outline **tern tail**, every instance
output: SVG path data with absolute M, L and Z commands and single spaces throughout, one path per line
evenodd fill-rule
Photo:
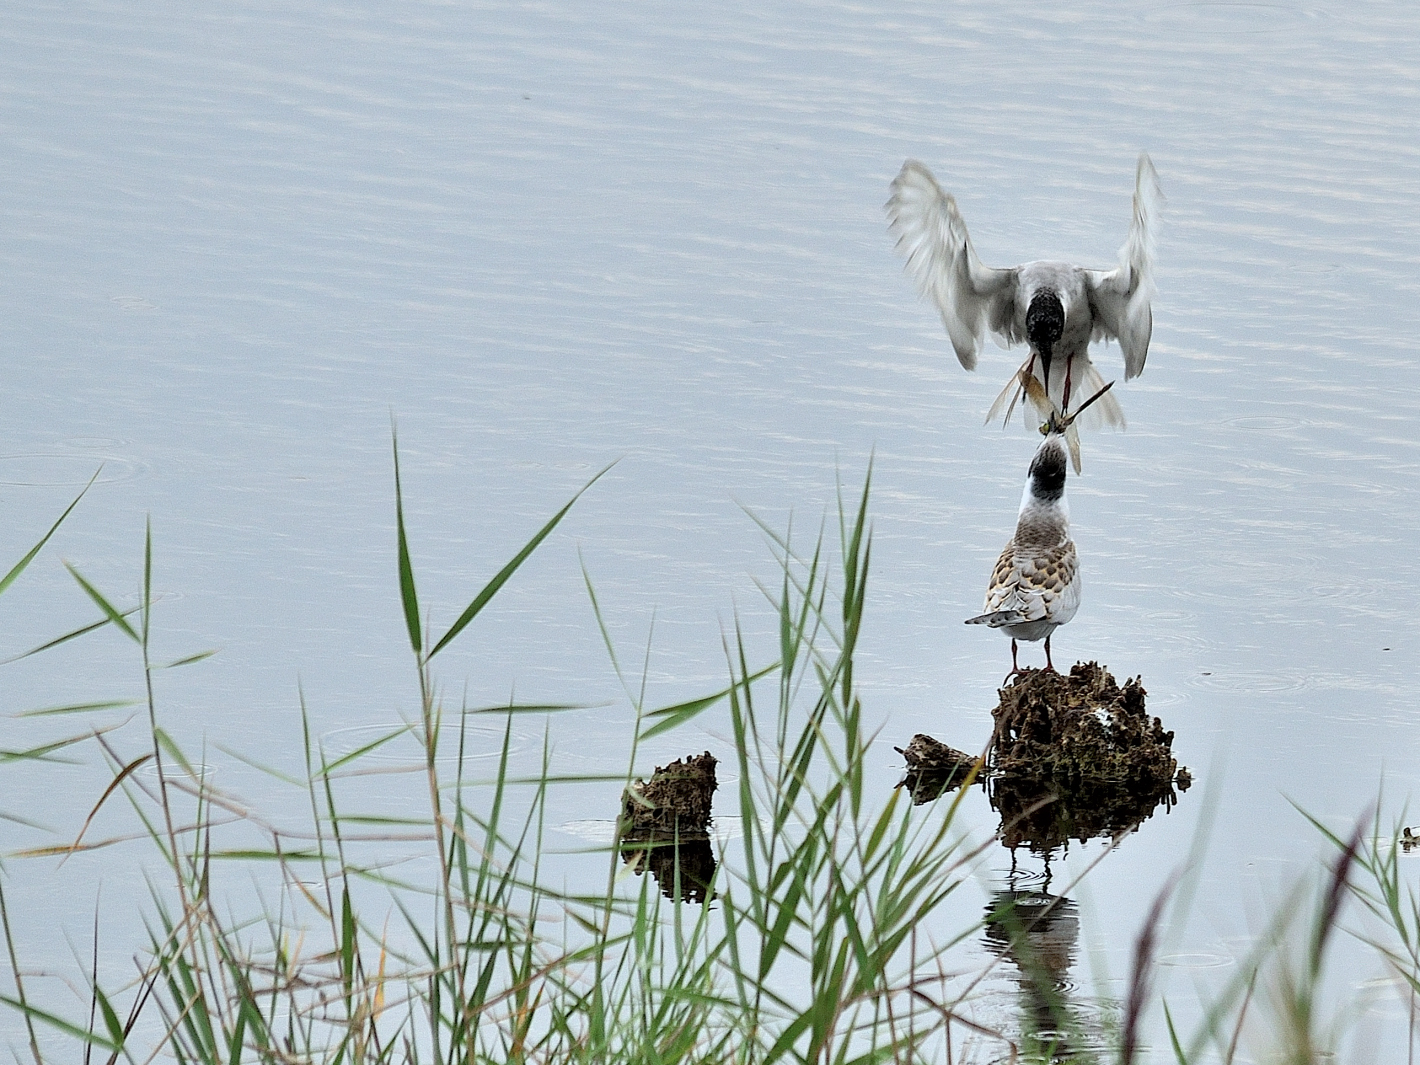
M 966 620 L 964 624 L 985 624 L 992 628 L 997 628 L 1008 625 L 1016 624 L 1027 620 L 1025 616 L 1021 611 L 1014 609 L 1005 609 L 983 614 Z

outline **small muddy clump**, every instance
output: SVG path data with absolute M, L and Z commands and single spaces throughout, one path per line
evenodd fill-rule
M 701 755 L 688 756 L 663 767 L 657 767 L 649 781 L 637 781 L 623 794 L 622 834 L 653 835 L 664 839 L 707 838 L 710 825 L 713 794 L 717 786 L 715 771 L 717 761 L 708 751 Z
M 954 790 L 967 781 L 972 768 L 978 759 L 938 741 L 929 735 L 918 733 L 912 737 L 906 748 L 894 748 L 904 759 L 907 765 L 905 774 L 898 787 L 907 787 L 915 806 L 933 801 L 945 791 Z
M 623 860 L 640 875 L 649 869 L 666 897 L 699 904 L 707 901 L 716 870 L 716 860 L 709 836 L 717 760 L 707 751 L 655 769 L 650 781 L 636 781 L 622 796 L 620 847 Z

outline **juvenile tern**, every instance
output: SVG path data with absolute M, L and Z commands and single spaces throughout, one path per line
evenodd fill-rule
M 1006 269 L 986 268 L 978 258 L 953 196 L 941 188 L 927 166 L 908 159 L 894 180 L 886 207 L 891 231 L 921 294 L 936 304 L 962 367 L 974 371 L 986 329 L 1007 346 L 1026 341 L 1029 356 L 993 403 L 987 421 L 1004 411 L 1007 421 L 1025 389 L 1025 378 L 1035 376 L 1058 409 L 1068 415 L 1071 394 L 1092 394 L 1104 383 L 1089 359 L 1088 348 L 1092 341 L 1114 339 L 1121 345 L 1126 381 L 1143 372 L 1152 330 L 1153 228 L 1161 194 L 1155 169 L 1146 153 L 1138 158 L 1131 224 L 1114 270 L 1090 270 L 1065 262 L 1037 261 Z M 1124 427 L 1124 413 L 1113 396 L 1105 396 L 1084 424 Z M 1050 416 L 1050 407 L 1032 401 L 1042 421 Z M 1070 440 L 1074 470 L 1079 473 L 1078 444 Z
M 1069 514 L 1065 491 L 1067 452 L 1065 434 L 1074 416 L 1061 416 L 1053 410 L 1041 430 L 1045 435 L 1030 464 L 1015 531 L 993 569 L 981 615 L 966 620 L 966 624 L 983 624 L 1003 631 L 1012 638 L 1012 676 L 1021 673 L 1017 659 L 1017 640 L 1034 641 L 1044 639 L 1048 670 L 1054 670 L 1050 644 L 1052 632 L 1072 619 L 1081 603 L 1081 582 L 1077 552 L 1069 530 Z M 1034 378 L 1025 386 L 1032 405 L 1051 402 Z M 1076 416 L 1105 397 L 1112 381 L 1078 408 Z

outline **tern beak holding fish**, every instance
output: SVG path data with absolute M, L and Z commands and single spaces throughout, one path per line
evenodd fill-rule
M 1033 376 L 1024 385 L 1032 404 L 1043 403 L 1051 411 L 1041 431 L 1045 436 L 1030 464 L 1015 533 L 1005 546 L 993 570 L 981 615 L 966 620 L 966 624 L 982 624 L 1001 630 L 1012 638 L 1012 677 L 1022 672 L 1017 662 L 1017 640 L 1044 640 L 1048 670 L 1054 671 L 1049 641 L 1054 630 L 1072 620 L 1081 600 L 1081 582 L 1076 548 L 1070 536 L 1068 507 L 1064 492 L 1067 473 L 1066 433 L 1076 417 L 1106 394 L 1114 382 L 1104 386 L 1069 416 L 1060 415 Z
M 1003 412 L 1007 421 L 1024 393 L 1044 421 L 1052 411 L 1032 397 L 1025 383 L 1032 376 L 1044 387 L 1039 391 L 1068 415 L 1072 393 L 1095 393 L 1104 382 L 1089 360 L 1088 348 L 1091 341 L 1117 339 L 1122 349 L 1126 381 L 1143 372 L 1152 330 L 1153 261 L 1153 225 L 1161 194 L 1155 169 L 1146 153 L 1138 159 L 1131 225 L 1114 270 L 1089 270 L 1064 262 L 1038 261 L 1007 269 L 988 268 L 979 261 L 953 196 L 942 189 L 926 166 L 909 159 L 894 180 L 886 207 L 893 235 L 920 292 L 937 306 L 960 363 L 969 371 L 975 368 L 986 329 L 1007 346 L 1026 340 L 1029 356 L 994 402 L 986 421 Z M 1124 414 L 1115 397 L 1107 395 L 1084 424 L 1124 427 Z M 1080 472 L 1077 441 L 1072 441 L 1071 454 L 1076 474 Z

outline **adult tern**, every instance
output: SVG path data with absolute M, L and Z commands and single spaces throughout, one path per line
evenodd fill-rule
M 1034 375 L 1055 407 L 1068 415 L 1072 392 L 1089 395 L 1104 383 L 1089 359 L 1088 346 L 1095 340 L 1117 339 L 1122 351 L 1126 381 L 1143 372 L 1152 330 L 1153 229 L 1161 197 L 1157 174 L 1147 153 L 1138 158 L 1131 224 L 1114 270 L 1090 270 L 1066 262 L 1038 261 L 1003 269 L 985 267 L 977 256 L 953 195 L 943 190 L 926 165 L 908 159 L 893 182 L 886 207 L 893 236 L 921 293 L 936 304 L 962 367 L 974 371 L 986 329 L 1007 346 L 1024 341 L 1029 345 L 1028 357 L 991 406 L 988 421 L 1004 410 L 1007 421 L 1025 389 L 1025 378 Z M 1125 426 L 1124 414 L 1115 397 L 1106 395 L 1083 425 Z M 1071 451 L 1075 472 L 1079 473 L 1078 445 L 1071 431 Z M 1052 411 L 1031 400 L 1042 420 Z

